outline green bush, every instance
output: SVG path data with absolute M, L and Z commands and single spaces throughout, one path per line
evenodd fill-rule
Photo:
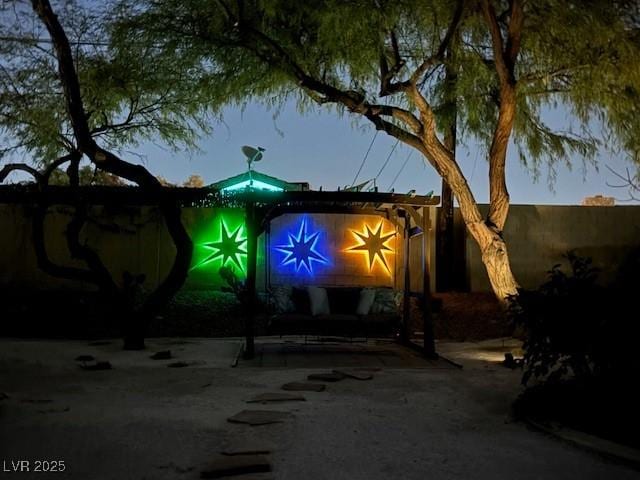
M 638 271 L 630 278 L 628 265 L 637 262 L 638 255 L 631 256 L 612 287 L 604 288 L 597 284 L 598 271 L 593 266 L 590 258 L 580 257 L 574 251 L 564 255 L 570 266 L 570 272 L 566 274 L 558 264 L 549 271 L 549 279 L 535 291 L 519 290 L 519 294 L 511 299 L 510 314 L 516 326 L 525 330 L 523 384 L 527 385 L 531 379 L 552 383 L 564 378 L 574 378 L 580 381 L 587 381 L 593 378 L 610 378 L 637 372 L 640 363 L 634 353 L 639 337 L 638 322 L 632 313 L 637 311 L 632 285 L 638 275 Z

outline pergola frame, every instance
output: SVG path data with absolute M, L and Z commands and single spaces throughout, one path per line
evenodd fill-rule
M 343 213 L 380 215 L 404 230 L 405 247 L 404 252 L 404 267 L 402 323 L 401 342 L 406 345 L 417 349 L 430 358 L 437 358 L 431 313 L 428 233 L 430 226 L 430 216 L 428 207 L 439 205 L 440 197 L 405 195 L 390 193 L 338 191 L 302 191 L 276 192 L 246 191 L 238 195 L 238 199 L 245 204 L 247 235 L 247 276 L 245 285 L 248 301 L 245 325 L 245 343 L 244 354 L 245 358 L 253 358 L 255 354 L 254 322 L 256 313 L 257 238 L 263 233 L 269 231 L 271 221 L 278 216 L 288 213 Z M 410 304 L 412 295 L 410 281 L 410 239 L 417 226 L 422 231 L 422 267 L 423 279 L 422 290 L 419 294 L 423 315 L 423 345 L 413 343 L 409 333 Z

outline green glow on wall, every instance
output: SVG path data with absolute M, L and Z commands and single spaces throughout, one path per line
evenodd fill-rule
M 247 267 L 247 237 L 243 211 L 230 209 L 228 210 L 217 210 L 203 228 L 194 235 L 194 249 L 192 270 L 211 275 L 212 283 L 220 283 L 218 271 L 223 265 L 233 268 L 238 277 L 245 277 Z

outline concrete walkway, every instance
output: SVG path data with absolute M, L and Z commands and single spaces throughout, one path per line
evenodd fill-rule
M 519 391 L 519 372 L 505 369 L 493 361 L 502 358 L 502 350 L 518 347 L 501 341 L 483 344 L 440 344 L 439 351 L 464 364 L 465 369 L 382 368 L 370 381 L 345 380 L 328 385 L 325 392 L 304 392 L 308 401 L 259 408 L 290 411 L 294 417 L 282 423 L 257 427 L 227 423 L 227 418 L 251 406 L 244 401 L 259 393 L 277 392 L 283 383 L 304 380 L 308 374 L 331 370 L 332 364 L 322 368 L 231 368 L 240 340 L 191 339 L 175 341 L 164 339 L 149 341 L 145 352 L 121 352 L 119 343 L 89 346 L 87 342 L 0 340 L 0 390 L 9 397 L 0 401 L 0 461 L 10 470 L 12 461 L 28 460 L 32 469 L 36 460 L 63 460 L 67 469 L 61 473 L 5 473 L 6 478 L 140 479 L 194 479 L 220 450 L 239 448 L 270 448 L 273 473 L 254 477 L 297 480 L 492 479 L 639 479 L 639 473 L 531 430 L 509 419 L 509 404 Z M 112 362 L 113 370 L 85 371 L 77 366 L 75 357 L 82 354 Z M 176 358 L 171 360 L 149 360 L 150 353 L 170 349 Z M 184 368 L 167 368 L 167 364 L 180 360 L 190 365 Z

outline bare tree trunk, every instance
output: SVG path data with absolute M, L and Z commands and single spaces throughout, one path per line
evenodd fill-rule
M 86 155 L 98 168 L 136 183 L 139 187 L 152 191 L 162 191 L 162 185 L 145 167 L 126 162 L 113 153 L 102 148 L 96 143 L 91 133 L 83 104 L 80 86 L 69 42 L 65 32 L 52 9 L 49 0 L 32 0 L 33 8 L 49 32 L 57 56 L 59 76 L 64 92 L 66 107 L 80 152 Z M 145 319 L 156 311 L 158 307 L 170 299 L 184 283 L 187 276 L 193 249 L 192 242 L 181 221 L 181 209 L 176 203 L 162 198 L 159 206 L 164 218 L 166 226 L 176 248 L 176 256 L 170 272 L 158 288 L 149 297 L 141 313 Z
M 485 266 L 493 291 L 500 300 L 507 301 L 510 296 L 517 295 L 518 284 L 511 270 L 506 243 L 502 237 L 492 228 L 485 223 L 475 224 L 467 224 L 467 227 L 481 249 L 482 261 Z
M 491 222 L 490 218 L 484 219 L 481 214 L 473 194 L 463 173 L 453 157 L 453 153 L 443 145 L 433 132 L 425 137 L 425 144 L 421 151 L 424 156 L 451 188 L 459 204 L 461 215 L 468 230 L 480 248 L 484 264 L 493 290 L 500 301 L 506 302 L 511 295 L 517 295 L 518 284 L 510 268 L 506 243 L 502 237 L 502 230 Z M 508 209 L 508 201 L 501 204 Z
M 454 199 L 452 190 L 444 178 L 442 179 L 441 198 L 441 206 L 438 212 L 436 228 L 436 256 L 437 260 L 436 277 L 436 291 L 445 292 L 454 288 L 454 259 L 455 255 L 454 248 Z M 452 42 L 448 45 L 445 55 L 445 102 L 444 106 L 449 123 L 445 128 L 444 137 L 445 148 L 449 149 L 455 162 L 457 139 L 457 94 L 456 90 L 457 76 L 457 66 L 455 62 L 455 52 L 458 40 L 458 31 L 453 33 Z
M 66 107 L 80 154 L 85 154 L 100 169 L 136 183 L 139 187 L 152 191 L 162 192 L 162 186 L 156 178 L 141 165 L 135 165 L 123 160 L 111 152 L 100 147 L 93 138 L 88 122 L 83 103 L 79 81 L 67 35 L 51 7 L 49 0 L 32 0 L 33 8 L 49 32 L 56 54 L 59 76 L 63 88 Z M 124 343 L 127 348 L 144 348 L 144 329 L 150 317 L 179 290 L 187 277 L 193 249 L 193 244 L 181 221 L 181 210 L 178 204 L 162 197 L 159 205 L 167 228 L 176 248 L 176 255 L 170 272 L 158 288 L 148 298 L 143 308 L 136 312 L 126 311 L 131 327 Z M 76 242 L 70 241 L 69 246 L 76 257 L 83 258 L 91 268 L 99 274 L 108 274 L 105 269 L 101 269 L 99 259 L 92 251 L 83 247 Z M 77 226 L 75 234 L 78 234 L 84 220 L 78 211 L 73 223 Z
M 441 174 L 450 186 L 459 202 L 461 215 L 469 232 L 480 248 L 483 261 L 493 290 L 500 301 L 506 302 L 509 296 L 517 294 L 518 284 L 510 268 L 507 246 L 498 229 L 487 220 L 483 219 L 469 186 L 458 166 L 455 162 L 448 162 L 449 168 Z
M 442 180 L 441 197 L 441 205 L 438 211 L 436 229 L 436 256 L 437 260 L 436 277 L 436 288 L 438 292 L 445 292 L 451 290 L 454 284 L 454 240 L 453 236 L 454 224 L 454 211 L 453 192 L 444 179 Z

